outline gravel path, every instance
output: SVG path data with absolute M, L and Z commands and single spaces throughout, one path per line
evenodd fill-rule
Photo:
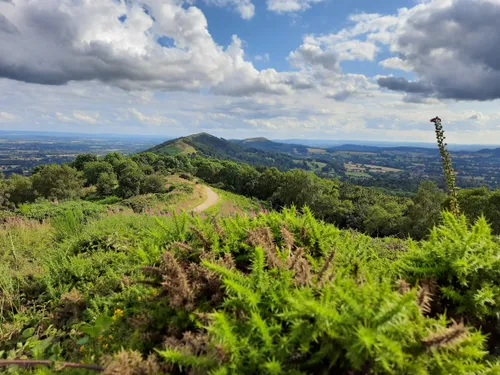
M 218 194 L 208 186 L 204 186 L 207 196 L 207 198 L 203 203 L 192 209 L 193 212 L 201 212 L 209 208 L 214 205 L 218 202 L 220 198 Z

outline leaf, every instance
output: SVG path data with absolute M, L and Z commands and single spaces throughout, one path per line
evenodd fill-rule
M 22 334 L 22 338 L 26 339 L 30 337 L 34 334 L 35 330 L 35 328 L 31 327 L 26 329 L 25 329 Z
M 81 327 L 81 331 L 89 335 L 90 337 L 95 338 L 99 336 L 101 332 L 101 329 L 98 327 L 91 326 Z
M 80 339 L 75 343 L 78 345 L 84 345 L 88 343 L 89 339 L 89 338 L 90 337 L 86 336 Z
M 112 318 L 104 315 L 102 315 L 97 318 L 95 322 L 95 326 L 99 328 L 103 331 L 108 329 L 112 326 L 113 322 Z

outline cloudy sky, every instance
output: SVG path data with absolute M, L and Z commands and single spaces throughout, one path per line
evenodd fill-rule
M 443 118 L 451 143 L 500 143 L 500 0 L 170 0 L 0 0 L 0 130 L 21 130 L 142 134 L 177 136 L 203 131 L 226 137 L 264 136 L 278 138 L 432 141 L 434 136 L 429 119 L 437 115 Z

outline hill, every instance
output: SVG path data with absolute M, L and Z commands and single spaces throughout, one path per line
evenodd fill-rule
M 258 137 L 256 138 L 250 138 L 242 140 L 232 140 L 230 141 L 244 146 L 266 151 L 278 152 L 290 154 L 303 155 L 308 155 L 308 147 L 303 145 L 297 144 L 289 144 L 272 141 L 263 137 Z
M 146 151 L 161 155 L 196 154 L 201 156 L 219 159 L 245 162 L 254 165 L 275 166 L 281 169 L 289 169 L 294 167 L 294 159 L 283 151 L 279 151 L 281 147 L 264 146 L 269 143 L 275 143 L 264 138 L 256 138 L 243 141 L 231 141 L 221 138 L 216 137 L 207 133 L 200 133 L 167 141 Z

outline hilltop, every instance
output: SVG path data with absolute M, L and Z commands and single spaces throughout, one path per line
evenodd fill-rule
M 293 168 L 294 165 L 293 158 L 282 152 L 277 152 L 277 147 L 264 147 L 261 145 L 269 143 L 273 144 L 274 142 L 260 138 L 258 140 L 232 141 L 216 137 L 207 133 L 200 133 L 167 141 L 152 148 L 146 151 L 162 155 L 178 155 L 180 154 L 191 155 L 195 154 L 201 156 L 226 160 L 239 161 L 255 165 L 276 166 L 281 169 Z

